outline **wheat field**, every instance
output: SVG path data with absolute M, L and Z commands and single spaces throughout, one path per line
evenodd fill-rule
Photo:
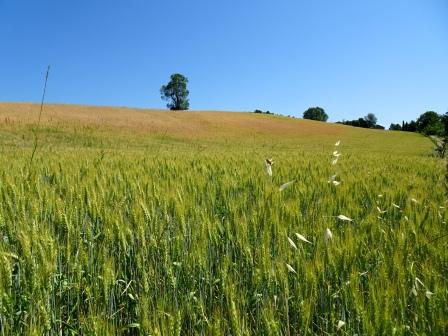
M 431 141 L 417 134 L 356 129 L 346 126 L 246 113 L 203 112 L 176 112 L 55 105 L 45 106 L 40 127 L 36 126 L 38 106 L 31 104 L 0 104 L 0 335 L 442 335 L 448 333 L 448 275 L 447 200 L 444 161 L 432 156 Z M 267 175 L 265 159 L 273 158 L 272 176 Z M 38 140 L 35 158 L 30 160 L 36 135 Z M 332 232 L 332 239 L 324 239 L 326 228 Z M 280 192 L 281 184 L 294 181 Z

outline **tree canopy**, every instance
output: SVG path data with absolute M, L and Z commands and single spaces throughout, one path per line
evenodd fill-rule
M 368 113 L 364 118 L 364 119 L 366 122 L 368 128 L 374 128 L 374 127 L 377 123 L 377 117 L 372 113 Z
M 309 107 L 303 114 L 303 118 L 306 119 L 321 121 L 325 122 L 328 120 L 328 116 L 325 112 L 323 108 L 319 107 Z
M 397 123 L 398 124 L 391 123 L 391 126 L 390 124 L 389 130 L 394 130 L 401 131 L 402 129 L 402 125 L 401 125 Z
M 444 125 L 442 122 L 442 117 L 437 113 L 433 111 L 428 111 L 424 113 L 417 119 L 416 124 L 417 131 L 426 135 L 442 135 L 444 132 Z
M 188 98 L 189 92 L 187 88 L 188 79 L 182 74 L 177 73 L 171 75 L 169 83 L 167 85 L 163 85 L 160 90 L 161 94 L 161 98 L 169 101 L 167 107 L 173 110 L 188 110 L 189 106 L 189 100 Z

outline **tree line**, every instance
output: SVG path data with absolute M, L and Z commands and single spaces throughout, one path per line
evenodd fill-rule
M 345 121 L 345 120 L 337 122 L 338 123 L 342 124 L 347 125 L 364 128 L 381 129 L 385 129 L 385 127 L 381 125 L 377 124 L 377 117 L 372 113 L 368 113 L 365 117 L 356 119 L 354 120 L 349 120 Z
M 427 111 L 419 116 L 418 120 L 404 121 L 400 124 L 391 123 L 389 130 L 395 130 L 421 133 L 427 136 L 431 136 L 446 137 L 448 134 L 448 111 L 443 115 L 433 111 Z M 369 113 L 364 117 L 352 120 L 345 120 L 336 122 L 336 123 L 364 128 L 385 129 L 384 126 L 377 124 L 377 118 L 374 113 Z M 328 120 L 328 116 L 324 109 L 320 107 L 309 107 L 303 114 L 303 118 L 313 120 L 325 122 Z
M 365 117 L 352 120 L 347 120 L 339 121 L 336 123 L 358 127 L 365 128 L 384 129 L 383 126 L 377 124 L 377 117 L 372 113 L 368 113 Z M 306 119 L 319 121 L 326 122 L 329 118 L 327 114 L 323 108 L 319 107 L 309 107 L 303 114 L 303 118 Z
M 428 136 L 432 135 L 437 136 L 444 136 L 448 131 L 448 112 L 443 115 L 437 113 L 433 111 L 427 111 L 419 116 L 416 121 L 412 120 L 408 122 L 402 121 L 402 125 L 392 123 L 389 128 L 389 130 L 395 130 L 413 132 L 418 132 Z

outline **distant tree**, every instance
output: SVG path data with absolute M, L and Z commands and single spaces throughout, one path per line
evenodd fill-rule
M 409 121 L 411 122 L 402 122 L 402 129 L 403 131 L 412 132 L 416 132 L 417 130 L 416 122 L 413 120 Z
M 400 131 L 402 130 L 402 126 L 400 124 L 396 124 L 392 123 L 391 124 L 389 128 L 389 130 L 395 130 Z
M 167 85 L 163 85 L 160 90 L 161 94 L 161 98 L 170 102 L 166 106 L 172 110 L 188 110 L 189 106 L 189 100 L 188 98 L 189 92 L 187 88 L 188 79 L 181 74 L 176 73 L 176 74 L 171 75 L 169 83 Z
M 374 128 L 377 122 L 377 117 L 372 113 L 368 113 L 364 118 L 365 122 L 366 121 L 368 129 L 369 128 Z
M 255 109 L 254 112 L 254 113 L 263 114 L 275 114 L 269 111 L 270 110 L 265 111 L 265 112 L 259 109 Z
M 309 107 L 303 114 L 303 118 L 306 119 L 321 121 L 325 122 L 328 120 L 328 116 L 325 112 L 323 108 L 319 107 Z
M 426 135 L 442 135 L 444 132 L 444 125 L 442 122 L 442 117 L 437 113 L 433 111 L 428 111 L 424 113 L 417 119 L 416 124 L 417 131 Z
M 363 118 L 359 118 L 355 124 L 359 125 L 356 127 L 369 128 L 370 126 L 370 125 L 366 119 L 365 117 Z

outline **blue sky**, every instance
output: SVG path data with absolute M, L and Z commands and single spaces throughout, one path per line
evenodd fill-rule
M 220 1 L 192 0 L 188 1 L 100 0 L 61 1 L 57 0 L 0 0 L 0 101 L 40 101 L 46 65 L 51 64 L 47 95 L 47 102 L 162 108 L 167 104 L 160 99 L 159 87 L 168 81 L 170 74 L 179 72 L 189 77 L 190 109 L 209 110 L 252 111 L 257 108 L 287 115 L 301 116 L 304 110 L 311 106 L 322 106 L 330 116 L 330 121 L 359 118 L 369 113 L 376 113 L 379 123 L 387 126 L 392 122 L 414 119 L 427 110 L 445 113 L 448 109 L 448 0 L 305 1 L 297 0 Z

